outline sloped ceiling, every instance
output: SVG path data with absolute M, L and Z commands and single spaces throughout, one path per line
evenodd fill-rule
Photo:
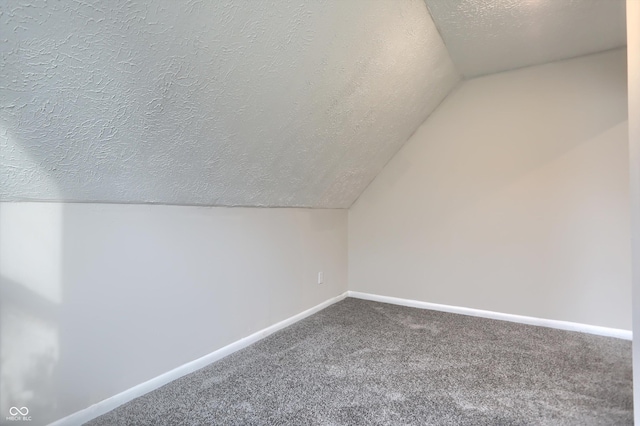
M 219 205 L 349 207 L 378 172 L 460 79 L 422 0 L 260 1 L 256 0 L 58 1 L 17 0 L 3 4 L 0 19 L 0 109 L 1 199 L 19 199 Z
M 464 76 L 471 77 L 579 56 L 619 47 L 626 45 L 625 0 L 425 0 L 455 64 Z
M 101 2 L 82 0 L 14 0 L 0 5 L 0 200 L 49 200 L 202 205 L 349 207 L 386 163 L 464 75 L 472 76 L 570 57 L 624 45 L 624 0 L 425 0 L 284 0 L 280 1 L 240 0 L 113 0 Z

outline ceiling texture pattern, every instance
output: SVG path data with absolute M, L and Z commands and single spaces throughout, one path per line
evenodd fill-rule
M 292 0 L 276 1 L 242 0 L 68 1 L 16 0 L 0 6 L 0 201 L 35 200 L 237 206 L 266 206 L 348 208 L 396 152 L 461 79 L 460 75 L 473 76 L 624 46 L 624 0 L 425 0 Z
M 465 77 L 472 77 L 575 57 L 620 47 L 626 45 L 625 0 L 425 0 L 455 64 Z
M 348 207 L 460 78 L 421 0 L 277 1 L 81 1 L 14 1 L 0 16 L 2 75 L 0 79 L 0 134 L 2 170 L 2 198 L 216 205 Z

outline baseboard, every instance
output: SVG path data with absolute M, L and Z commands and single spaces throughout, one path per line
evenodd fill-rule
M 179 378 L 202 368 L 258 341 L 327 307 L 346 298 L 348 293 L 346 292 L 296 315 L 268 327 L 230 344 L 202 357 L 182 365 L 176 368 L 140 384 L 52 423 L 48 426 L 77 426 L 89 421 L 151 391 Z
M 49 426 L 73 426 L 80 425 L 112 410 L 132 400 L 156 389 L 170 382 L 206 366 L 254 343 L 331 305 L 348 297 L 412 307 L 513 322 L 592 334 L 623 339 L 632 340 L 632 331 L 603 327 L 571 322 L 538 318 L 469 308 L 446 305 L 352 291 L 348 291 L 307 310 L 259 331 L 195 360 L 187 363 L 102 401 L 54 422 Z
M 538 318 L 476 309 L 431 303 L 414 300 L 391 297 L 353 291 L 347 291 L 348 297 L 356 298 L 405 306 L 473 316 L 525 324 L 586 333 L 629 340 L 632 340 L 632 331 L 584 324 L 564 321 Z

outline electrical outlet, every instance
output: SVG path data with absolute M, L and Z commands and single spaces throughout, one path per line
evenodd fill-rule
M 323 284 L 324 282 L 324 275 L 323 271 L 320 271 L 318 274 L 318 284 Z

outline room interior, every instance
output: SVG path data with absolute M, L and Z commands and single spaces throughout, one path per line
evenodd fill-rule
M 358 309 L 385 310 L 391 317 L 430 321 L 456 329 L 492 330 L 496 321 L 529 339 L 533 327 L 556 342 L 610 342 L 623 360 L 619 370 L 630 376 L 632 330 L 637 318 L 640 259 L 640 2 L 629 0 L 511 0 L 197 1 L 44 2 L 21 0 L 0 9 L 0 274 L 0 424 L 8 423 L 11 409 L 28 407 L 31 424 L 73 425 L 95 420 L 118 407 L 134 407 L 138 399 L 218 361 L 211 374 L 259 346 L 268 352 L 282 333 L 332 321 L 331 312 L 362 319 L 350 336 L 375 334 L 375 320 Z M 424 352 L 415 330 L 407 330 L 408 341 Z M 622 418 L 633 417 L 624 392 Z M 358 422 L 358 412 L 343 423 Z

